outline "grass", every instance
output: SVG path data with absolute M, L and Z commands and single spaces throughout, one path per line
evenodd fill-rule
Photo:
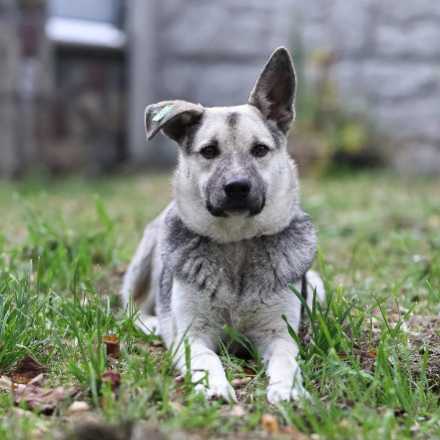
M 71 179 L 59 182 L 38 180 L 14 184 L 3 183 L 0 189 L 0 209 L 2 216 L 0 235 L 0 375 L 10 375 L 20 360 L 30 355 L 47 368 L 46 386 L 76 386 L 79 392 L 74 400 L 86 400 L 91 408 L 89 416 L 115 426 L 144 419 L 168 436 L 184 432 L 184 438 L 228 437 L 253 439 L 266 435 L 261 423 L 263 415 L 273 414 L 279 423 L 273 430 L 289 438 L 337 439 L 440 438 L 439 374 L 440 370 L 440 321 L 437 317 L 440 307 L 440 182 L 436 180 L 407 180 L 383 173 L 335 176 L 318 179 L 303 179 L 303 198 L 305 207 L 319 227 L 320 251 L 317 266 L 323 274 L 329 295 L 328 304 L 310 313 L 312 323 L 301 344 L 301 360 L 306 386 L 313 398 L 299 407 L 288 403 L 273 408 L 265 400 L 265 379 L 260 362 L 237 359 L 224 352 L 223 359 L 229 379 L 236 379 L 240 407 L 206 401 L 194 392 L 193 385 L 187 377 L 177 380 L 170 355 L 161 347 L 158 338 L 141 334 L 133 325 L 133 316 L 121 312 L 116 296 L 123 272 L 139 239 L 143 226 L 165 206 L 171 195 L 167 176 L 161 175 L 112 178 L 94 182 Z M 50 438 L 75 423 L 75 418 L 68 415 L 69 399 L 60 403 L 51 416 L 14 408 L 12 394 L 0 390 L 0 439 Z M 103 336 L 117 335 L 121 352 L 118 361 L 106 356 Z M 121 373 L 121 385 L 115 392 L 102 375 L 109 369 Z

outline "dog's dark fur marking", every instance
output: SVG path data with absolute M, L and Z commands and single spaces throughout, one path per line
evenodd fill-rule
M 236 112 L 231 112 L 227 117 L 226 122 L 228 126 L 232 129 L 235 129 L 237 126 L 240 115 Z
M 226 124 L 229 128 L 231 132 L 231 137 L 234 144 L 237 142 L 237 132 L 238 122 L 240 117 L 239 113 L 235 112 L 232 112 L 227 116 L 226 120 Z
M 269 131 L 274 141 L 276 149 L 280 149 L 282 145 L 284 140 L 286 139 L 286 135 L 273 123 L 270 121 L 263 119 L 263 122 Z
M 204 118 L 203 114 L 199 117 L 191 124 L 186 128 L 185 135 L 182 142 L 181 143 L 182 148 L 183 146 L 183 151 L 187 154 L 191 153 L 193 149 L 194 139 L 197 132 L 203 123 L 203 118 Z

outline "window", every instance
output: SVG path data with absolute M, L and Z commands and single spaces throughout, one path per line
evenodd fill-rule
M 124 13 L 123 0 L 49 0 L 49 19 L 47 25 L 47 33 L 50 39 L 59 44 L 119 49 L 123 48 L 125 44 L 125 35 L 123 31 Z
M 108 23 L 121 28 L 122 22 L 122 0 L 73 0 L 49 0 L 49 12 L 50 16 L 74 19 L 87 20 Z

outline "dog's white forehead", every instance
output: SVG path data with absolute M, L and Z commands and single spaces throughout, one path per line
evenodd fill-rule
M 258 143 L 263 143 L 269 146 L 274 146 L 274 141 L 268 127 L 267 127 L 259 110 L 253 106 L 249 105 L 243 105 L 239 106 L 219 107 L 210 107 L 206 108 L 203 116 L 203 121 L 195 136 L 193 146 L 194 150 L 198 150 L 204 146 L 216 141 L 220 147 L 231 149 L 248 149 L 251 144 Z

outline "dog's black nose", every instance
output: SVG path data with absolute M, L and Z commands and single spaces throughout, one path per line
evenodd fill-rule
M 237 201 L 246 199 L 250 192 L 251 186 L 249 179 L 239 179 L 228 183 L 224 186 L 224 190 L 228 198 L 232 200 L 237 200 Z

